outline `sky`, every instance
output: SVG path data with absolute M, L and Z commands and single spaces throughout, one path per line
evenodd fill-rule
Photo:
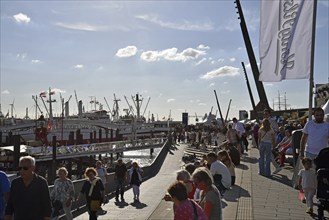
M 1 40 L 1 63 L 0 72 L 1 109 L 4 115 L 14 106 L 13 113 L 16 117 L 25 117 L 27 107 L 29 117 L 35 118 L 35 106 L 32 96 L 38 96 L 42 92 L 50 89 L 56 93 L 52 97 L 58 101 L 53 103 L 53 111 L 55 115 L 61 114 L 60 95 L 66 101 L 70 100 L 70 114 L 76 114 L 78 110 L 76 101 L 75 90 L 78 99 L 83 101 L 85 110 L 92 110 L 96 106 L 90 104 L 90 100 L 96 100 L 103 105 L 103 109 L 108 110 L 105 99 L 113 109 L 114 94 L 119 101 L 120 113 L 124 114 L 123 109 L 129 109 L 128 104 L 133 105 L 132 97 L 138 93 L 143 100 L 141 113 L 147 118 L 152 114 L 160 120 L 170 117 L 176 120 L 182 120 L 182 112 L 188 112 L 190 123 L 210 112 L 219 116 L 214 90 L 217 94 L 222 114 L 225 118 L 231 100 L 228 118 L 239 117 L 239 110 L 251 111 L 252 107 L 241 62 L 245 63 L 255 102 L 259 101 L 239 23 L 238 17 L 233 0 L 193 1 L 37 1 L 1 1 Z M 268 101 L 274 110 L 281 108 L 308 108 L 309 81 L 305 79 L 269 83 L 263 82 Z M 328 83 L 328 75 L 329 31 L 328 26 L 329 0 L 318 0 L 316 28 L 314 78 L 315 84 Z M 255 0 L 240 0 L 256 59 L 259 64 L 259 46 L 260 2 Z M 39 98 L 38 103 L 45 113 L 43 105 Z

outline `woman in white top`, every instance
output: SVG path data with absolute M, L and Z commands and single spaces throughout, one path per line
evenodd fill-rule
M 260 155 L 259 162 L 259 174 L 264 176 L 269 177 L 271 173 L 270 167 L 272 150 L 275 146 L 275 133 L 271 126 L 269 119 L 265 118 L 263 121 L 258 133 L 259 133 L 259 151 Z
M 96 161 L 96 170 L 98 174 L 98 176 L 101 180 L 104 186 L 105 192 L 106 194 L 107 192 L 107 172 L 105 168 L 104 169 L 103 165 L 101 161 Z
M 55 210 L 56 208 L 61 209 L 61 208 L 62 207 L 64 211 L 66 215 L 67 220 L 72 220 L 73 218 L 71 211 L 72 202 L 74 199 L 74 186 L 71 180 L 67 178 L 68 170 L 64 167 L 60 167 L 57 172 L 59 177 L 55 180 L 53 189 L 51 193 L 51 198 L 53 202 L 53 211 L 52 218 L 53 220 L 57 220 L 58 218 L 58 211 L 60 210 Z M 57 203 L 60 203 L 60 207 L 57 207 Z

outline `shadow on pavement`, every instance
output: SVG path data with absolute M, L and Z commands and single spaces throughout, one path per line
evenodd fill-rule
M 115 205 L 119 208 L 124 208 L 124 207 L 129 205 L 127 202 L 123 201 L 119 202 L 114 202 Z
M 244 197 L 251 197 L 250 193 L 248 191 L 237 185 L 233 185 L 231 190 L 226 191 L 223 197 L 226 201 L 235 202 L 237 202 L 239 198 Z
M 278 174 L 273 174 L 270 178 L 273 180 L 288 186 L 293 187 L 292 182 L 292 180 L 287 177 L 287 176 L 283 174 L 277 173 Z
M 148 206 L 144 203 L 138 202 L 134 202 L 129 204 L 137 209 L 142 209 Z
M 236 166 L 236 169 L 248 170 L 249 168 L 249 167 L 243 164 L 240 164 Z
M 241 161 L 244 162 L 255 164 L 258 163 L 258 158 L 245 156 L 243 157 L 241 157 Z

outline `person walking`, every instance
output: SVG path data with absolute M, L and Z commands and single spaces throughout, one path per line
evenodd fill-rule
M 271 126 L 269 119 L 265 118 L 262 122 L 262 124 L 259 130 L 259 152 L 260 156 L 259 161 L 259 174 L 268 177 L 271 175 L 271 168 L 270 170 L 271 159 L 272 149 L 274 148 L 275 144 L 275 133 Z
M 9 197 L 5 212 L 5 220 L 51 220 L 51 206 L 50 195 L 47 180 L 35 173 L 35 158 L 28 156 L 24 156 L 19 159 L 19 172 L 20 176 L 13 180 L 11 186 Z
M 68 178 L 67 177 L 68 172 L 66 168 L 64 167 L 60 167 L 57 172 L 57 173 L 59 177 L 54 182 L 54 186 L 52 191 L 50 195 L 51 195 L 52 204 L 53 204 L 52 220 L 58 220 L 59 211 L 62 207 L 63 209 L 67 220 L 72 220 L 73 218 L 71 211 L 72 202 L 74 201 L 75 196 L 75 192 L 73 182 Z
M 131 169 L 129 169 L 129 175 L 130 183 L 133 189 L 134 201 L 134 203 L 139 202 L 140 188 L 140 184 L 141 186 L 142 180 L 143 170 L 139 167 L 137 162 L 133 162 L 132 165 Z
M 240 137 L 236 129 L 233 129 L 232 124 L 229 124 L 228 127 L 228 129 L 226 133 L 226 139 L 228 142 L 229 143 L 235 146 L 238 150 L 240 155 L 241 155 L 242 151 L 241 152 Z
M 0 220 L 3 220 L 4 218 L 5 210 L 5 206 L 7 202 L 9 197 L 10 187 L 10 182 L 8 178 L 8 177 L 5 172 L 1 171 L 0 172 Z
M 116 188 L 115 199 L 117 203 L 119 200 L 119 193 L 121 196 L 121 201 L 124 202 L 124 183 L 127 178 L 127 169 L 125 164 L 123 163 L 122 158 L 119 158 L 115 167 L 114 179 L 116 183 Z
M 329 123 L 324 121 L 324 110 L 321 108 L 316 108 L 314 111 L 314 120 L 311 120 L 306 123 L 302 131 L 303 132 L 300 144 L 300 158 L 303 159 L 305 155 L 306 157 L 311 159 L 314 160 L 315 158 L 319 153 L 322 149 L 327 147 L 329 135 Z
M 241 150 L 241 154 L 243 154 L 245 149 L 247 153 L 248 150 L 248 147 L 246 143 L 246 137 L 244 124 L 238 121 L 237 118 L 234 118 L 232 119 L 233 123 L 233 130 L 234 128 L 237 132 L 239 138 L 239 142 Z
M 314 169 L 312 169 L 312 160 L 309 158 L 306 158 L 306 157 L 302 159 L 302 163 L 305 169 L 301 169 L 298 174 L 299 178 L 299 183 L 298 188 L 303 190 L 305 196 L 307 207 L 306 213 L 311 214 L 313 213 L 313 198 L 315 194 L 317 186 L 317 180 L 316 173 Z
M 93 167 L 88 167 L 85 172 L 85 176 L 86 180 L 83 185 L 81 190 L 78 196 L 77 200 L 78 204 L 79 202 L 84 195 L 86 199 L 88 212 L 89 216 L 89 220 L 97 220 L 97 213 L 101 208 L 101 203 L 105 203 L 105 199 L 104 186 L 100 178 L 97 177 L 97 172 L 95 168 Z M 106 213 L 101 213 L 104 214 Z
M 105 168 L 104 169 L 103 164 L 100 160 L 96 161 L 96 170 L 98 174 L 98 176 L 101 180 L 104 186 L 105 192 L 106 194 L 107 192 L 107 187 L 108 189 L 107 185 L 108 181 L 107 180 L 108 176 L 107 178 L 107 172 Z

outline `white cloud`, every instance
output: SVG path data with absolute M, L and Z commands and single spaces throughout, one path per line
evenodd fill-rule
M 188 21 L 184 21 L 180 23 L 177 23 L 165 21 L 160 20 L 156 15 L 137 15 L 136 18 L 150 22 L 161 26 L 162 27 L 180 30 L 191 31 L 209 31 L 214 30 L 213 24 L 211 23 L 204 23 L 206 22 L 200 23 L 193 23 Z
M 65 90 L 57 89 L 59 88 L 55 88 L 50 90 L 53 92 L 55 92 L 55 94 L 58 93 L 66 93 L 66 91 Z
M 210 82 L 209 87 L 214 87 L 215 85 L 215 83 L 211 83 Z
M 30 17 L 29 17 L 26 15 L 22 13 L 20 13 L 13 16 L 13 17 L 17 23 L 24 23 L 28 24 L 31 20 Z
M 83 69 L 84 67 L 84 65 L 80 64 L 76 64 L 78 65 L 73 66 L 73 68 L 78 69 Z
M 37 59 L 30 61 L 35 64 L 42 62 L 41 61 Z
M 231 60 L 229 61 L 233 62 L 237 59 L 233 57 L 228 59 Z
M 27 55 L 26 53 L 21 53 L 23 54 L 17 54 L 16 57 L 17 60 L 26 60 L 24 59 L 28 56 Z
M 68 23 L 56 22 L 55 25 L 63 28 L 75 30 L 86 31 L 96 32 L 97 31 L 106 31 L 107 29 L 107 27 L 105 26 L 95 25 L 84 23 Z
M 198 61 L 195 65 L 197 66 L 201 64 L 202 63 L 207 60 L 206 58 L 202 58 L 202 59 Z
M 202 44 L 200 44 L 197 48 L 197 49 L 204 50 L 208 50 L 211 48 L 208 46 L 206 46 Z
M 245 64 L 246 71 L 247 70 L 251 70 L 251 64 L 249 63 L 247 64 Z M 260 63 L 257 63 L 258 69 L 260 67 Z
M 199 106 L 206 106 L 206 104 L 204 103 L 198 103 Z
M 218 62 L 222 62 L 226 61 L 222 58 L 218 59 Z
M 219 77 L 230 76 L 234 76 L 239 75 L 239 68 L 237 68 L 230 66 L 224 66 L 219 68 L 206 73 L 206 74 L 200 77 L 202 79 L 210 79 Z
M 168 103 L 173 102 L 177 99 L 170 98 L 172 99 L 168 99 L 167 101 Z
M 137 51 L 137 47 L 135 46 L 127 46 L 127 47 L 119 49 L 116 54 L 117 57 L 130 57 L 136 55 Z
M 213 60 L 209 63 L 214 64 L 215 64 L 215 61 Z
M 192 48 L 188 48 L 184 50 L 180 53 L 177 53 L 178 49 L 176 48 L 169 48 L 171 49 L 167 49 L 160 51 L 146 51 L 141 54 L 140 58 L 145 61 L 152 62 L 158 61 L 162 59 L 168 60 L 171 61 L 177 61 L 186 62 L 187 60 L 196 59 L 200 56 L 207 54 L 203 51 L 197 50 Z
M 7 89 L 5 90 L 4 90 L 0 93 L 5 95 L 7 94 L 11 94 L 10 93 Z

